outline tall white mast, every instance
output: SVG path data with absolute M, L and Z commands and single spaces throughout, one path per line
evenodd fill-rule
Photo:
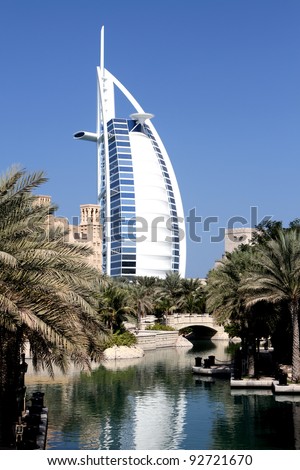
M 104 26 L 102 26 L 101 31 L 100 48 L 100 67 L 102 71 L 104 77 Z
M 108 149 L 108 142 L 107 121 L 114 116 L 114 101 L 113 82 L 106 83 L 104 64 L 104 27 L 102 25 L 100 39 L 100 66 L 97 67 L 97 121 L 96 125 L 97 129 L 96 133 L 81 131 L 74 134 L 74 138 L 77 139 L 92 141 L 97 143 L 97 192 L 98 202 L 105 197 L 105 220 L 106 252 L 106 273 L 110 276 L 111 266 L 111 247 L 110 196 L 109 160 Z M 105 190 L 102 186 L 104 176 L 105 180 Z M 101 174 L 104 166 L 105 175 Z
M 109 85 L 107 82 L 105 75 L 104 60 L 104 26 L 102 26 L 101 31 L 100 58 L 100 67 L 97 67 L 98 91 L 99 89 L 98 107 L 99 111 L 98 124 L 100 131 L 100 135 L 97 146 L 98 148 L 98 199 L 105 197 L 105 206 L 104 210 L 105 218 L 104 222 L 105 236 L 106 260 L 106 274 L 111 275 L 111 203 L 110 184 L 109 161 L 108 134 L 107 127 L 107 123 L 110 117 L 110 106 L 111 106 L 109 93 L 113 97 L 113 84 Z M 105 188 L 102 187 L 102 183 L 103 175 L 105 180 Z M 102 175 L 103 166 L 105 174 Z

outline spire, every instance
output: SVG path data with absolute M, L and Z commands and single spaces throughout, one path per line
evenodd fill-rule
M 101 29 L 100 42 L 100 67 L 102 71 L 102 74 L 104 74 L 104 27 L 103 25 Z

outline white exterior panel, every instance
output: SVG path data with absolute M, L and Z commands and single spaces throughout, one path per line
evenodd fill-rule
M 165 184 L 157 157 L 150 140 L 147 136 L 141 133 L 131 132 L 130 137 L 134 178 L 136 206 L 136 219 L 141 221 L 142 226 L 145 228 L 145 232 L 139 231 L 136 246 L 136 276 L 142 276 L 150 269 L 153 276 L 164 277 L 166 273 L 172 271 L 172 250 L 171 233 L 167 226 L 167 222 L 170 217 L 170 212 L 168 199 Z

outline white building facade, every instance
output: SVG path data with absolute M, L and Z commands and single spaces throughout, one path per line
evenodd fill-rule
M 145 112 L 128 90 L 104 67 L 104 28 L 101 30 L 101 50 L 100 65 L 97 69 L 97 85 L 98 89 L 97 106 L 97 129 L 95 133 L 83 131 L 74 134 L 74 138 L 96 142 L 97 147 L 98 169 L 98 194 L 100 206 L 100 219 L 103 230 L 103 250 L 102 254 L 103 272 L 110 276 L 134 277 L 139 276 L 153 276 L 164 278 L 169 272 L 178 272 L 183 277 L 185 276 L 186 254 L 186 244 L 184 215 L 181 197 L 175 174 L 167 152 L 159 136 L 150 119 L 155 116 Z M 136 110 L 127 118 L 119 118 L 115 116 L 115 86 L 119 89 Z

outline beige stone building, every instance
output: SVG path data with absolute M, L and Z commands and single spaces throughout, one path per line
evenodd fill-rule
M 65 233 L 66 242 L 75 243 L 83 243 L 93 248 L 93 254 L 88 259 L 89 263 L 101 272 L 102 272 L 102 227 L 100 223 L 100 207 L 96 204 L 82 204 L 80 207 L 80 221 L 78 225 L 71 225 L 66 217 L 58 217 L 53 215 L 49 215 L 47 221 L 48 227 L 61 227 Z M 51 196 L 45 195 L 38 195 L 36 198 L 36 204 L 49 206 L 51 203 Z
M 254 234 L 257 229 L 251 228 L 235 228 L 231 229 L 225 229 L 224 248 L 224 254 L 222 255 L 222 259 L 224 258 L 226 253 L 231 253 L 242 244 L 246 244 L 250 243 Z M 214 268 L 218 267 L 220 263 L 220 260 L 216 260 L 214 266 Z
M 225 232 L 225 252 L 231 252 L 235 249 L 242 244 L 246 244 L 250 243 L 255 232 L 255 229 L 251 228 L 235 228 L 231 229 L 226 229 Z

